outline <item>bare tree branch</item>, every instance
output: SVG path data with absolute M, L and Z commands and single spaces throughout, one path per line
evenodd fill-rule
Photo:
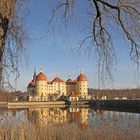
M 88 7 L 90 7 L 91 11 L 87 11 L 87 15 L 91 17 L 92 26 L 91 29 L 91 34 L 88 34 L 86 38 L 84 39 L 80 45 L 80 49 L 82 45 L 84 48 L 84 44 L 86 41 L 91 39 L 93 42 L 93 47 L 95 48 L 95 52 L 97 52 L 98 58 L 98 65 L 101 72 L 98 72 L 102 75 L 98 76 L 103 78 L 104 80 L 104 75 L 109 75 L 107 76 L 111 77 L 111 72 L 112 68 L 116 63 L 116 52 L 113 43 L 112 34 L 108 26 L 107 19 L 112 21 L 114 25 L 113 26 L 119 27 L 119 28 L 123 34 L 123 36 L 127 39 L 130 44 L 130 53 L 130 57 L 134 62 L 138 64 L 139 63 L 140 55 L 140 46 L 139 42 L 140 38 L 140 33 L 138 29 L 139 29 L 140 25 L 140 1 L 138 0 L 130 1 L 132 0 L 116 0 L 112 1 L 108 0 L 89 0 L 83 3 L 85 3 L 87 2 L 87 5 L 83 5 Z M 62 10 L 61 12 L 66 16 L 66 12 L 63 12 L 63 6 L 62 8 L 61 5 L 65 4 L 68 6 L 64 6 L 64 11 L 70 10 L 72 9 L 69 9 L 71 2 L 76 8 L 76 2 L 76 0 L 74 4 L 73 0 L 64 0 L 60 2 L 59 0 L 56 2 L 58 2 L 60 6 L 62 9 L 60 9 L 58 5 L 57 7 L 52 14 L 53 16 L 51 19 L 52 20 L 48 23 L 51 23 L 55 13 L 56 15 L 58 11 L 58 10 Z M 78 1 L 77 3 L 82 3 L 84 2 L 82 1 Z

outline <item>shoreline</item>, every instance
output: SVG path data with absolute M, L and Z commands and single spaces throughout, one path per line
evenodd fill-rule
M 32 101 L 18 102 L 19 101 L 13 102 L 0 102 L 0 108 L 29 108 L 46 107 L 53 108 L 60 107 L 58 108 L 73 107 L 87 107 L 95 109 L 103 109 L 108 110 L 112 109 L 117 111 L 122 110 L 128 111 L 126 110 L 133 112 L 140 112 L 140 100 L 85 100 L 83 101 L 75 101 L 71 102 L 59 101 L 48 101 L 36 102 Z

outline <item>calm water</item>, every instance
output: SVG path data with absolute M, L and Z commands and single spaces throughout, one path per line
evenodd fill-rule
M 0 109 L 0 127 L 3 127 L 8 129 L 13 123 L 17 125 L 18 126 L 21 121 L 25 124 L 27 125 L 29 124 L 33 124 L 37 126 L 43 127 L 51 124 L 52 125 L 57 126 L 75 124 L 79 127 L 77 128 L 86 129 L 88 128 L 93 129 L 99 129 L 102 131 L 109 131 L 113 129 L 114 130 L 126 133 L 131 132 L 139 137 L 140 133 L 140 114 L 138 113 L 134 113 L 120 112 L 112 111 L 96 110 L 88 108 L 39 108 L 19 109 L 6 109 L 2 108 L 4 109 Z

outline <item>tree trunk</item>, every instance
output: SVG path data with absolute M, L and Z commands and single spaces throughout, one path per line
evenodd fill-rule
M 0 90 L 2 88 L 2 84 L 3 74 L 3 66 L 4 68 L 3 61 L 3 56 L 5 43 L 7 31 L 8 30 L 8 26 L 9 20 L 5 18 L 1 18 L 0 34 Z M 1 12 L 0 14 L 1 16 Z M 6 21 L 8 22 L 5 22 Z
M 14 7 L 15 9 L 16 0 L 1 0 L 0 3 L 0 91 L 3 85 L 2 83 L 3 77 L 3 67 L 4 69 L 3 57 L 5 45 L 7 33 L 8 29 L 9 21 L 13 13 Z

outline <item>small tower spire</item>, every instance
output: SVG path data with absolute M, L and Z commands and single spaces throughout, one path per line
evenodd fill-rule
M 42 67 L 40 67 L 40 72 L 43 72 Z
M 35 82 L 36 78 L 36 68 L 34 68 L 34 72 L 33 79 Z
M 34 74 L 36 74 L 36 68 L 34 68 Z
M 83 72 L 84 71 L 80 70 L 80 74 L 83 74 Z

